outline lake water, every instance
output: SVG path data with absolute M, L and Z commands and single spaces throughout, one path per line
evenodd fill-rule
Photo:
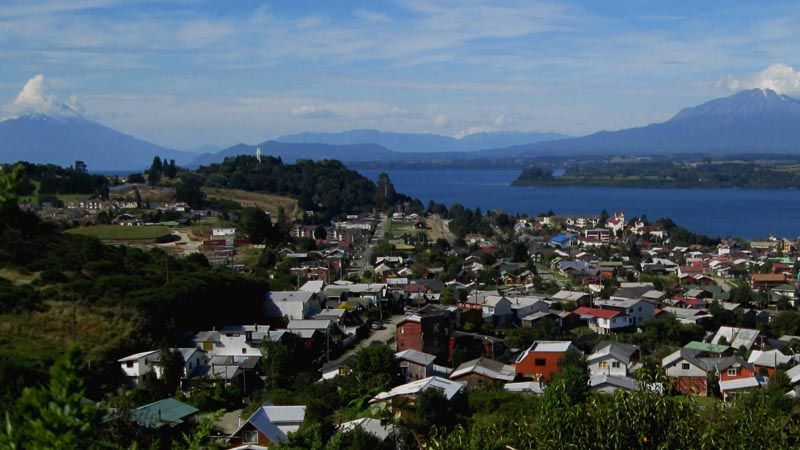
M 483 210 L 498 208 L 511 213 L 526 213 L 534 215 L 551 209 L 559 215 L 597 215 L 603 208 L 610 212 L 622 209 L 628 218 L 645 214 L 650 221 L 663 217 L 671 217 L 676 223 L 696 232 L 716 236 L 739 236 L 747 238 L 759 238 L 771 235 L 794 238 L 800 235 L 800 190 L 708 189 L 658 189 L 590 187 L 514 187 L 509 184 L 520 174 L 518 170 L 365 170 L 359 172 L 375 181 L 381 172 L 388 173 L 397 191 L 422 200 L 426 205 L 429 200 L 449 205 L 457 202 L 471 208 L 479 207 Z

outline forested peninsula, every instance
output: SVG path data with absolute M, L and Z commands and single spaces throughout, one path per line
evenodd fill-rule
M 734 161 L 712 162 L 706 160 L 697 162 L 601 162 L 585 165 L 575 163 L 564 166 L 562 170 L 554 171 L 552 167 L 532 166 L 523 170 L 518 178 L 511 183 L 516 186 L 596 186 L 652 188 L 739 188 L 762 189 L 795 189 L 800 187 L 800 166 L 796 162 L 774 163 L 767 163 L 748 161 Z

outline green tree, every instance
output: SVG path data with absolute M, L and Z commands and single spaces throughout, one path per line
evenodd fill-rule
M 80 354 L 76 347 L 72 346 L 66 352 L 51 368 L 49 385 L 37 388 L 26 388 L 17 404 L 17 410 L 24 422 L 20 427 L 21 441 L 25 448 L 38 449 L 74 449 L 95 447 L 98 437 L 96 433 L 99 427 L 102 413 L 95 405 L 84 397 L 84 382 L 78 375 L 82 362 Z
M 11 169 L 7 169 L 4 167 L 0 167 L 0 204 L 9 203 L 16 203 L 18 196 L 18 190 L 23 174 L 23 167 L 20 165 L 14 165 Z
M 176 349 L 165 348 L 160 351 L 159 357 L 161 369 L 161 383 L 163 387 L 163 396 L 173 396 L 180 386 L 180 382 L 184 375 L 185 362 L 180 351 Z
M 393 351 L 387 345 L 371 345 L 358 350 L 348 362 L 350 370 L 348 376 L 357 394 L 364 395 L 373 395 L 400 383 L 402 380 L 398 363 Z
M 193 174 L 185 174 L 181 177 L 181 181 L 176 188 L 176 200 L 186 202 L 191 208 L 196 209 L 202 208 L 205 198 L 205 194 L 201 191 L 202 183 L 201 178 Z
M 265 242 L 274 240 L 275 232 L 269 215 L 259 208 L 253 207 L 247 207 L 242 210 L 240 218 L 240 225 L 249 237 L 251 242 L 255 244 L 261 244 Z
M 292 378 L 296 371 L 292 362 L 292 358 L 297 356 L 291 355 L 289 349 L 284 343 L 266 340 L 262 345 L 261 351 L 262 355 L 262 366 L 265 377 L 265 386 L 267 390 L 289 387 L 292 382 Z

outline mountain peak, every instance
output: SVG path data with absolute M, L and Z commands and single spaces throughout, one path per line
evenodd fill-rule
M 729 118 L 742 117 L 762 117 L 766 115 L 791 115 L 800 117 L 800 101 L 769 89 L 761 88 L 755 88 L 738 92 L 728 97 L 712 100 L 697 106 L 683 109 L 669 121 L 675 121 L 700 118 L 701 117 L 725 117 Z

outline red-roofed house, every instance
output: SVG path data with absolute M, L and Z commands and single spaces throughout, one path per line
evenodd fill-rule
M 590 328 L 602 333 L 608 333 L 613 331 L 618 328 L 624 328 L 630 326 L 627 316 L 623 315 L 620 311 L 609 309 L 604 309 L 588 307 L 583 306 L 575 309 L 573 313 L 579 315 L 582 320 L 586 320 Z

